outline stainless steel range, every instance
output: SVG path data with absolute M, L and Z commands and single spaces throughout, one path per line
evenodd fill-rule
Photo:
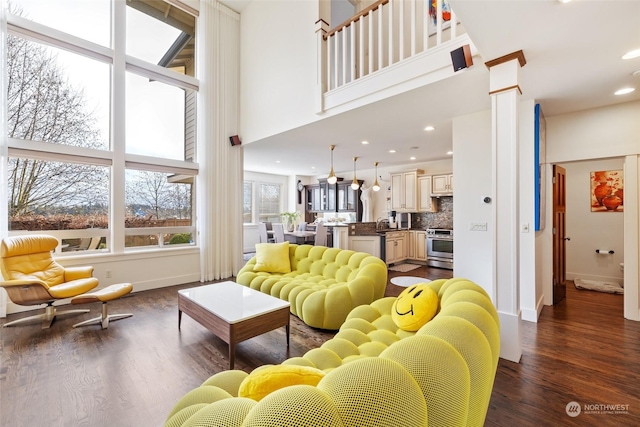
M 440 268 L 453 269 L 453 230 L 447 229 L 427 229 L 427 237 L 426 241 L 427 247 L 427 265 Z

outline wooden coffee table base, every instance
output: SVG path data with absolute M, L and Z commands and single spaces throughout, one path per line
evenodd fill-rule
M 287 347 L 289 347 L 290 335 L 290 309 L 288 306 L 280 309 L 236 322 L 231 324 L 180 294 L 178 292 L 178 329 L 180 329 L 182 314 L 183 312 L 191 317 L 229 345 L 229 369 L 234 369 L 235 353 L 236 344 L 240 342 L 262 334 L 282 326 L 286 327 L 286 335 Z

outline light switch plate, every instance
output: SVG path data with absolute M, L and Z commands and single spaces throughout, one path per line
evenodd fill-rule
M 469 231 L 487 231 L 487 223 L 485 222 L 470 222 L 469 225 Z

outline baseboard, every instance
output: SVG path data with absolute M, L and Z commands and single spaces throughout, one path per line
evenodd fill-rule
M 522 320 L 530 322 L 537 323 L 539 317 L 541 313 L 542 309 L 544 305 L 543 300 L 544 302 L 544 296 L 541 296 L 537 302 L 535 309 L 527 308 L 522 308 L 521 315 L 522 313 Z

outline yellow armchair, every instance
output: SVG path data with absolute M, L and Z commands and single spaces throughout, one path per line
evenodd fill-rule
M 57 239 L 51 236 L 43 235 L 27 235 L 6 238 L 2 240 L 0 247 L 0 266 L 4 281 L 0 282 L 0 287 L 4 288 L 12 302 L 19 305 L 34 305 L 47 304 L 46 308 L 44 313 L 5 323 L 3 327 L 29 322 L 35 319 L 42 320 L 42 329 L 49 328 L 56 316 L 85 313 L 90 310 L 70 310 L 62 312 L 56 310 L 52 303 L 56 300 L 73 297 L 84 293 L 98 286 L 98 279 L 92 277 L 93 267 L 84 267 L 64 268 L 53 259 L 51 252 L 58 244 Z

